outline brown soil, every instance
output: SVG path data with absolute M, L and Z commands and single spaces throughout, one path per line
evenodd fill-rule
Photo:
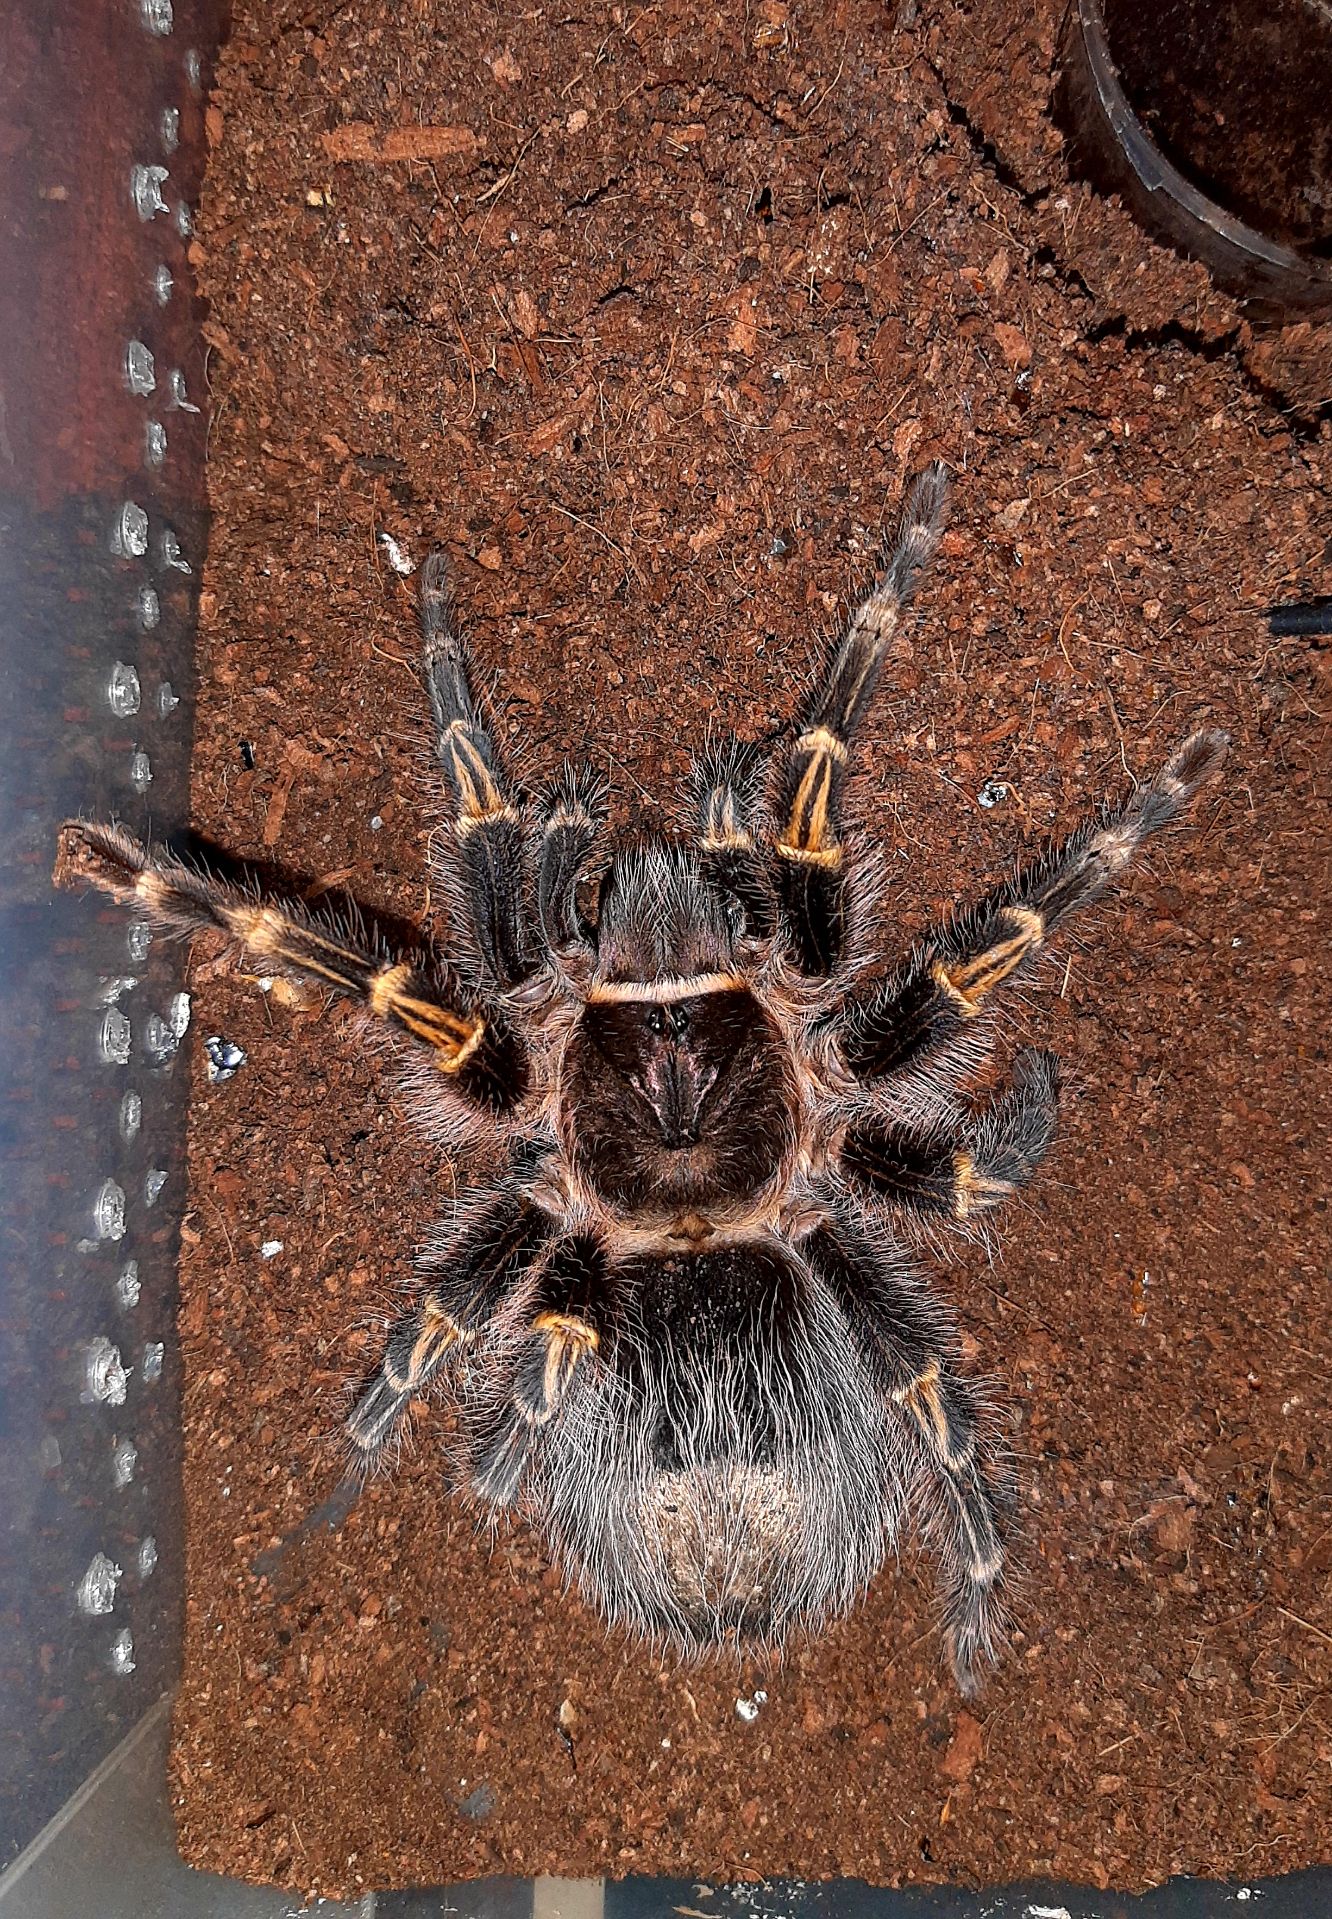
M 1019 1014 L 1061 1051 L 1073 1085 L 1060 1147 L 994 1261 L 964 1245 L 939 1279 L 1015 1410 L 1025 1563 L 1013 1654 L 968 1711 L 944 1675 L 926 1567 L 885 1572 L 858 1614 L 774 1670 L 679 1670 L 604 1632 L 519 1529 L 490 1546 L 445 1493 L 441 1420 L 422 1419 L 414 1451 L 351 1510 L 308 1519 L 337 1483 L 343 1382 L 360 1372 L 450 1174 L 404 1127 L 390 1076 L 339 1007 L 290 1007 L 205 964 L 196 1026 L 245 1046 L 249 1063 L 222 1087 L 197 1078 L 183 1289 L 190 1531 L 186 1668 L 176 1723 L 174 1794 L 192 1864 L 332 1892 L 501 1872 L 1007 1880 L 1036 1872 L 1131 1888 L 1180 1872 L 1258 1876 L 1329 1856 L 1332 1656 L 1326 1201 L 1326 653 L 1266 634 L 1267 603 L 1329 588 L 1329 434 L 1282 414 L 1252 382 L 1201 281 L 1067 184 L 1047 197 L 987 163 L 977 118 L 944 95 L 966 20 L 923 43 L 875 0 L 717 9 L 689 0 L 568 18 L 533 10 L 249 0 L 223 59 L 197 259 L 212 311 L 212 551 L 204 600 L 194 823 L 219 843 L 413 920 L 427 909 L 409 596 L 376 539 L 449 547 L 461 610 L 483 662 L 501 669 L 501 729 L 543 774 L 567 751 L 608 759 L 624 813 L 670 803 L 689 751 L 715 722 L 759 735 L 785 718 L 909 474 L 934 453 L 957 469 L 952 528 L 863 742 L 857 802 L 892 853 L 903 939 L 1209 721 L 1232 731 L 1233 762 L 1192 837 L 1165 843 Z M 1101 237 L 1096 288 L 1058 246 L 1059 234 Z M 1159 308 L 1156 335 L 1126 320 L 1118 285 Z M 1012 799 L 987 813 L 974 796 L 993 774 Z M 769 1697 L 752 1725 L 734 1707 L 760 1685 Z

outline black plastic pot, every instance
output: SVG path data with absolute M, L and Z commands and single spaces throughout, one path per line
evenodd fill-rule
M 1248 318 L 1270 323 L 1332 315 L 1332 12 L 1317 0 L 1165 0 L 1150 9 L 1139 0 L 1070 0 L 1061 49 L 1062 78 L 1057 103 L 1074 169 L 1103 192 L 1117 193 L 1148 233 L 1206 265 L 1217 285 L 1243 302 Z

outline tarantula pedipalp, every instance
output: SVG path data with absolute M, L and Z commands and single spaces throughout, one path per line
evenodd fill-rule
M 966 1226 L 1020 1188 L 1042 1160 L 1055 1131 L 1058 1073 L 1050 1054 L 1019 1052 L 1009 1089 L 978 1111 L 966 1083 L 989 1054 L 995 1008 L 1069 915 L 1102 893 L 1147 836 L 1177 818 L 1223 759 L 1225 735 L 1195 732 L 1150 785 L 923 940 L 887 979 L 870 979 L 855 958 L 860 929 L 877 924 L 840 807 L 852 738 L 873 694 L 888 643 L 942 527 L 945 477 L 936 465 L 913 484 L 883 574 L 855 612 L 793 735 L 766 770 L 754 749 L 733 740 L 695 762 L 692 838 L 641 837 L 602 851 L 607 783 L 590 768 L 567 768 L 533 807 L 512 790 L 447 609 L 439 556 L 421 573 L 424 669 L 453 827 L 439 873 L 453 905 L 449 950 L 385 954 L 326 917 L 218 882 L 106 825 L 69 825 L 56 876 L 89 881 L 180 933 L 216 927 L 261 971 L 282 969 L 353 998 L 412 1058 L 431 1119 L 506 1168 L 469 1197 L 422 1258 L 415 1304 L 388 1329 L 381 1363 L 348 1420 L 353 1452 L 366 1467 L 381 1459 L 416 1396 L 446 1385 L 455 1399 L 463 1481 L 488 1508 L 523 1510 L 605 1614 L 686 1648 L 776 1640 L 850 1609 L 883 1563 L 909 1514 L 937 1552 L 953 1668 L 965 1691 L 995 1649 L 1003 1607 L 1006 1459 L 961 1368 L 954 1322 L 910 1255 L 911 1222 Z

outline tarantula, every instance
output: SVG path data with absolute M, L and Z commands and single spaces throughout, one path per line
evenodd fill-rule
M 881 927 L 868 854 L 839 822 L 851 742 L 874 693 L 886 649 L 941 531 L 946 477 L 936 464 L 912 486 L 881 575 L 856 611 L 789 740 L 765 767 L 757 748 L 729 739 L 695 761 L 690 837 L 640 836 L 603 850 L 608 781 L 594 767 L 567 767 L 530 806 L 511 784 L 447 603 L 441 555 L 421 569 L 423 669 L 452 817 L 447 849 L 431 866 L 451 899 L 449 948 L 388 952 L 329 917 L 212 878 L 106 824 L 70 823 L 57 875 L 85 879 L 181 934 L 217 927 L 259 972 L 281 971 L 352 998 L 417 1063 L 413 1080 L 438 1137 L 481 1153 L 488 1172 L 421 1256 L 415 1303 L 387 1328 L 382 1359 L 347 1422 L 355 1458 L 380 1462 L 418 1397 L 447 1384 L 455 1406 L 461 1479 L 486 1509 L 523 1511 L 605 1615 L 691 1652 L 726 1643 L 770 1645 L 852 1608 L 912 1517 L 937 1556 L 953 1672 L 968 1692 L 1001 1636 L 1010 1468 L 962 1361 L 955 1325 L 911 1254 L 920 1228 L 970 1227 L 1031 1178 L 1055 1133 L 1059 1071 L 1048 1052 L 1019 1051 L 1007 1090 L 981 1105 L 967 1087 L 990 1056 L 1002 990 L 1032 973 L 1056 930 L 1111 883 L 1147 836 L 1174 820 L 1222 761 L 1225 735 L 1195 732 L 1150 785 L 921 940 L 888 977 L 869 968 L 867 934 Z

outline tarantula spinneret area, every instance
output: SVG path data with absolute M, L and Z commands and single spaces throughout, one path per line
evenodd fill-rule
M 91 883 L 180 934 L 213 928 L 258 972 L 279 971 L 355 1000 L 400 1049 L 415 1104 L 466 1169 L 470 1147 L 505 1170 L 468 1190 L 423 1257 L 413 1306 L 386 1329 L 381 1360 L 348 1417 L 349 1447 L 361 1471 L 390 1460 L 412 1400 L 437 1389 L 454 1403 L 460 1480 L 482 1506 L 523 1513 L 606 1617 L 683 1649 L 776 1644 L 851 1609 L 908 1528 L 932 1549 L 956 1683 L 970 1692 L 1003 1639 L 1012 1477 L 1000 1435 L 983 1416 L 952 1319 L 916 1254 L 922 1230 L 971 1229 L 1033 1176 L 1054 1140 L 1060 1076 L 1051 1054 L 1019 1051 L 1006 1089 L 984 1103 L 972 1092 L 1010 986 L 1032 976 L 1066 920 L 1108 888 L 1148 836 L 1179 818 L 1224 757 L 1224 735 L 1195 732 L 1149 784 L 932 932 L 887 972 L 869 964 L 887 935 L 874 895 L 872 854 L 840 818 L 852 747 L 894 633 L 941 532 L 946 479 L 934 465 L 911 488 L 879 574 L 771 762 L 734 738 L 694 762 L 692 816 L 683 835 L 606 842 L 607 782 L 595 767 L 568 767 L 533 801 L 511 785 L 450 612 L 439 555 L 421 570 L 423 670 L 451 827 L 434 878 L 450 903 L 448 931 L 410 951 L 384 952 L 345 925 L 151 851 L 115 826 L 74 822 L 65 829 L 57 877 Z

